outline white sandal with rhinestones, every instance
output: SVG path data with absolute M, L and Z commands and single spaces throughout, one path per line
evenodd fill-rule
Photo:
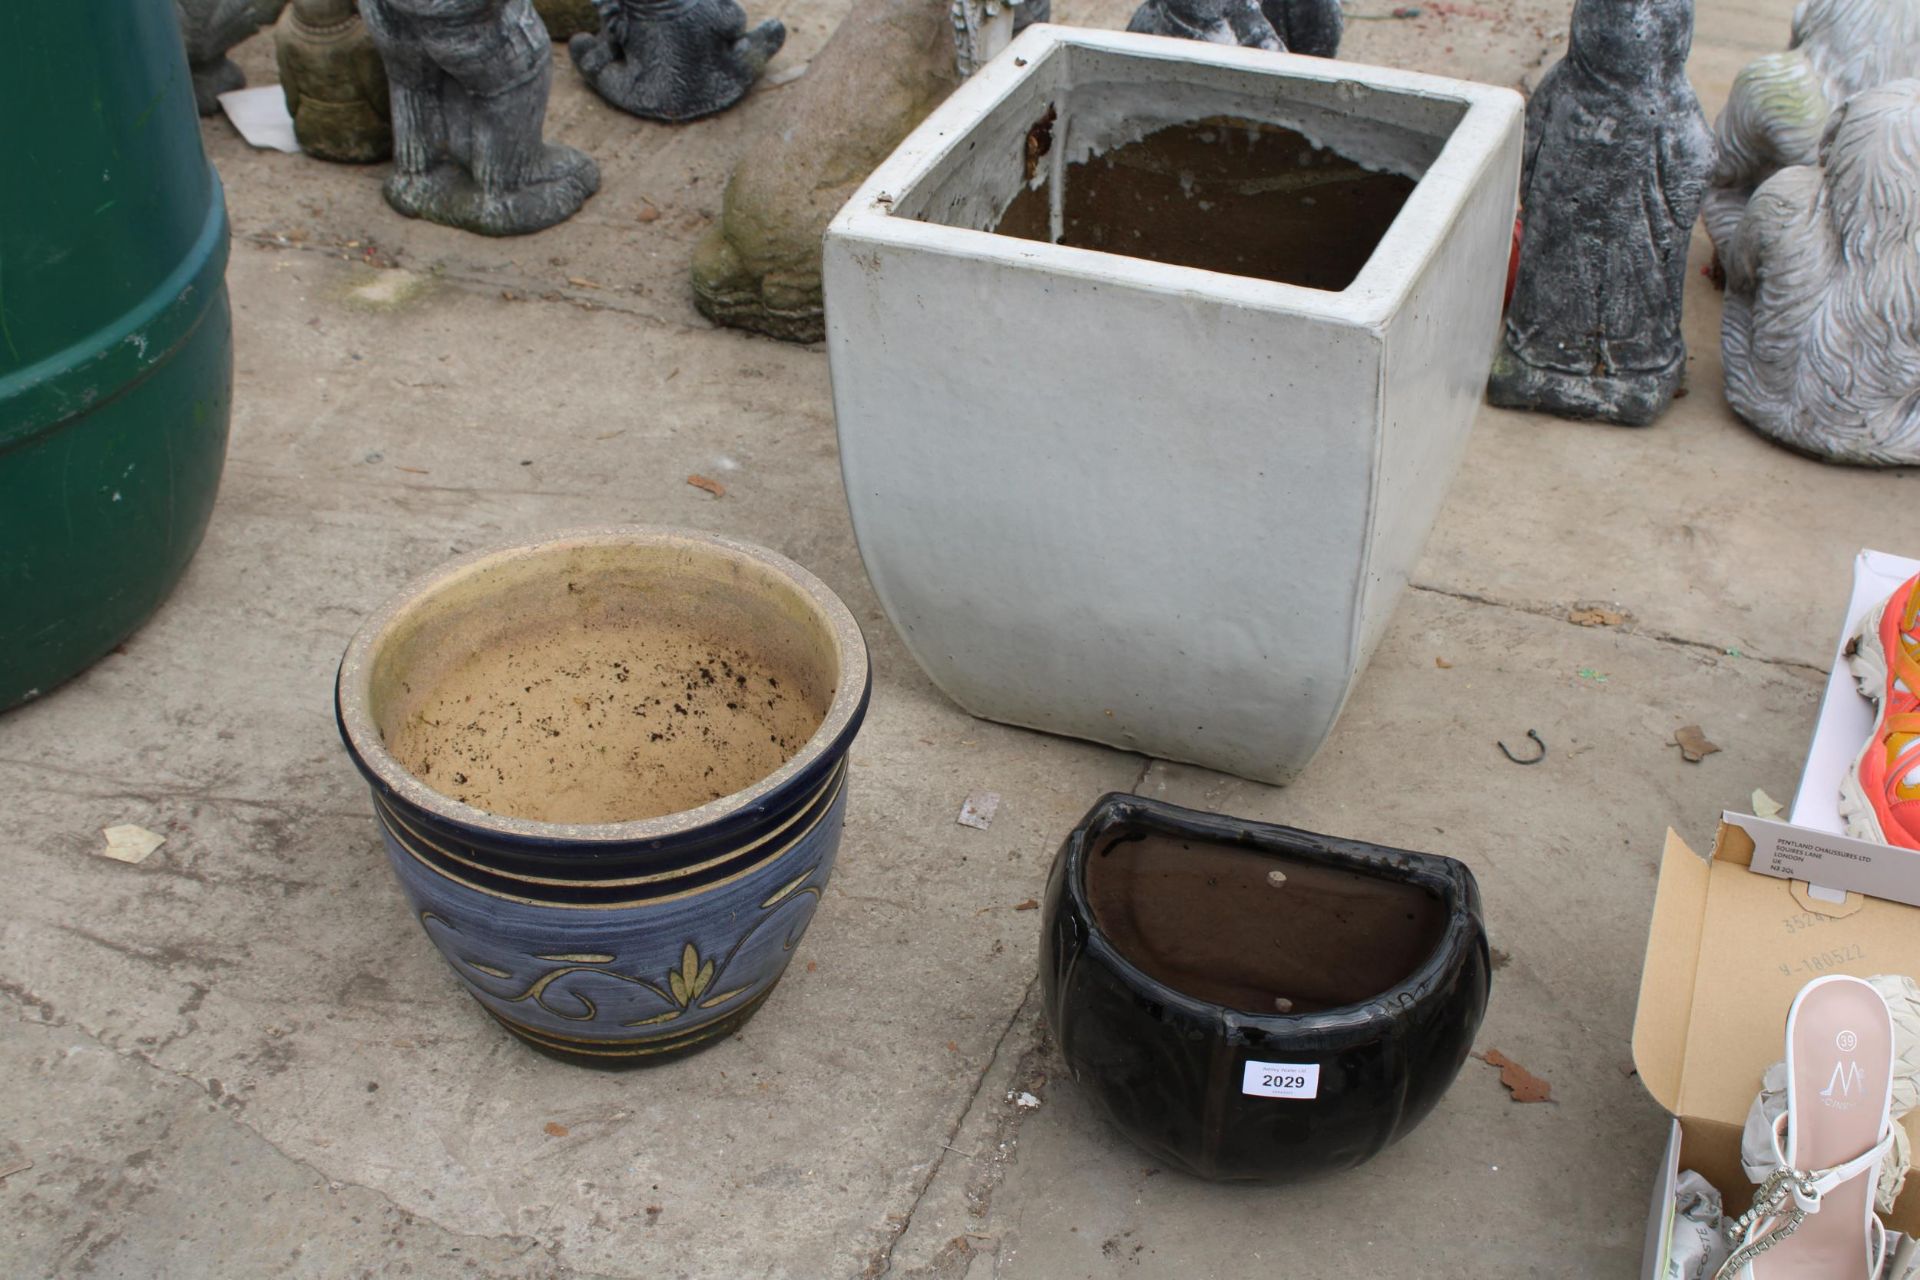
M 1787 1020 L 1787 1110 L 1774 1125 L 1773 1144 L 1777 1167 L 1756 1192 L 1752 1207 L 1729 1228 L 1735 1248 L 1715 1280 L 1871 1280 L 1878 1275 L 1886 1248 L 1885 1230 L 1873 1211 L 1877 1168 L 1894 1141 L 1889 1114 L 1894 1049 L 1892 1019 L 1880 994 L 1863 979 L 1837 975 L 1813 980 L 1795 998 Z

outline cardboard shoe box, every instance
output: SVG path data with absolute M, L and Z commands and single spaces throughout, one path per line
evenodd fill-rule
M 1838 904 L 1814 898 L 1804 884 L 1755 873 L 1749 866 L 1754 841 L 1736 825 L 1722 824 L 1711 858 L 1703 859 L 1672 831 L 1667 836 L 1633 1035 L 1633 1059 L 1644 1086 L 1675 1119 L 1664 1166 L 1656 1186 L 1644 1277 L 1663 1277 L 1677 1171 L 1695 1169 L 1719 1190 L 1729 1219 L 1748 1207 L 1753 1189 L 1740 1164 L 1741 1132 L 1764 1070 L 1784 1056 L 1784 1025 L 1792 999 L 1807 982 L 1825 974 L 1920 973 L 1920 908 L 1850 893 Z M 1920 1178 L 1912 1178 L 1887 1221 L 1890 1230 L 1920 1234 Z M 1910 1137 L 1920 1138 L 1919 1111 L 1904 1120 Z
M 1854 589 L 1800 788 L 1787 824 L 1728 813 L 1718 830 L 1711 856 L 1703 859 L 1672 831 L 1667 832 L 1633 1035 L 1633 1060 L 1644 1086 L 1674 1118 L 1664 1162 L 1656 1181 L 1643 1264 L 1644 1280 L 1664 1277 L 1678 1171 L 1695 1169 L 1719 1190 L 1729 1220 L 1750 1205 L 1753 1188 L 1740 1163 L 1741 1130 L 1765 1069 L 1783 1057 L 1785 1021 L 1792 1000 L 1807 982 L 1827 974 L 1905 973 L 1920 978 L 1920 908 L 1890 899 L 1894 895 L 1920 902 L 1920 852 L 1846 840 L 1835 804 L 1840 780 L 1873 728 L 1874 710 L 1855 688 L 1843 654 L 1857 618 L 1917 570 L 1920 562 L 1864 551 L 1856 563 Z M 1910 1179 L 1886 1225 L 1909 1236 L 1920 1232 L 1920 1176 Z M 1920 1138 L 1920 1111 L 1904 1120 L 1910 1137 Z M 1822 887 L 1791 878 L 1795 870 L 1829 882 Z M 1891 896 L 1866 896 L 1859 887 Z

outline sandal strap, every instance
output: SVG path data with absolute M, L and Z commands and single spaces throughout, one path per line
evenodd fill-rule
M 1876 1170 L 1895 1141 L 1892 1126 L 1888 1124 L 1879 1142 L 1861 1154 L 1839 1165 L 1817 1170 L 1797 1170 L 1789 1163 L 1783 1151 L 1781 1140 L 1786 1128 L 1787 1115 L 1783 1112 L 1773 1123 L 1771 1135 L 1777 1170 L 1785 1170 L 1794 1175 L 1784 1183 L 1790 1190 L 1795 1205 L 1804 1213 L 1818 1213 L 1822 1196 L 1869 1170 Z

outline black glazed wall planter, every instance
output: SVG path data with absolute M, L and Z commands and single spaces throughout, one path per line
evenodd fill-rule
M 1128 795 L 1110 794 L 1099 801 L 1066 839 L 1050 873 L 1041 964 L 1046 1016 L 1076 1082 L 1093 1093 L 1118 1129 L 1158 1159 L 1208 1179 L 1285 1182 L 1357 1166 L 1412 1129 L 1434 1107 L 1461 1067 L 1486 1008 L 1491 971 L 1476 881 L 1459 861 L 1215 815 Z

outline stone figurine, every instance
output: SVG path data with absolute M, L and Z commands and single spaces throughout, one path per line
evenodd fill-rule
M 1237 45 L 1277 52 L 1285 51 L 1287 46 L 1255 0 L 1145 0 L 1132 16 L 1127 29 L 1131 32 Z
M 391 115 L 386 74 L 379 54 L 352 0 L 293 0 L 274 31 L 276 59 L 284 95 L 302 151 L 321 159 L 350 163 L 370 163 L 387 159 L 392 153 Z
M 1135 11 L 1127 29 L 1131 31 L 1327 57 L 1336 55 L 1344 25 L 1339 0 L 1206 0 L 1147 0 Z
M 1772 174 L 1786 167 L 1816 164 L 1823 134 L 1832 110 L 1855 93 L 1896 78 L 1920 76 L 1920 7 L 1911 0 L 1803 0 L 1794 13 L 1789 49 L 1757 58 L 1738 74 L 1717 124 L 1719 152 L 1704 205 L 1704 220 L 1718 252 L 1724 258 L 1751 193 Z
M 951 0 L 861 0 L 811 63 L 810 73 L 791 88 L 783 128 L 767 131 L 749 147 L 730 177 L 718 221 L 696 250 L 691 274 L 696 305 L 714 322 L 790 341 L 817 342 L 824 336 L 820 246 L 827 224 L 869 172 L 961 81 L 959 67 L 977 62 L 982 51 L 957 49 Z M 1027 0 L 1015 10 L 1015 29 L 1049 17 L 1047 0 Z
M 599 187 L 599 173 L 591 158 L 572 148 L 543 141 L 542 130 L 552 75 L 552 54 L 546 32 L 528 0 L 361 0 L 361 12 L 385 66 L 390 88 L 396 162 L 385 189 L 388 202 L 400 213 L 490 235 L 526 234 L 555 224 L 573 215 Z
M 770 19 L 749 30 L 745 12 L 735 0 L 596 0 L 602 18 L 598 32 L 575 34 L 567 46 L 571 58 L 588 83 L 608 102 L 641 118 L 676 123 L 716 114 L 740 101 L 784 42 L 787 30 L 778 19 Z
M 1783 169 L 1756 189 L 1723 258 L 1727 281 L 1722 336 L 1727 400 L 1736 413 L 1764 435 L 1791 448 L 1832 461 L 1883 466 L 1920 464 L 1920 79 L 1899 79 L 1857 94 L 1832 112 L 1813 165 Z
M 275 20 L 286 0 L 173 0 L 185 44 L 197 109 L 202 116 L 219 113 L 218 95 L 245 87 L 245 74 L 226 55 L 228 50 Z
M 952 23 L 956 73 L 963 80 L 995 56 L 1010 43 L 1015 27 L 1027 25 L 1020 16 L 1027 12 L 1025 0 L 950 0 L 949 10 Z
M 1680 316 L 1689 240 L 1713 158 L 1713 139 L 1684 69 L 1692 35 L 1692 0 L 1575 0 L 1567 54 L 1545 77 L 1529 102 L 1521 197 L 1524 225 L 1516 282 L 1488 389 L 1493 404 L 1642 426 L 1664 411 L 1684 379 L 1686 354 Z

